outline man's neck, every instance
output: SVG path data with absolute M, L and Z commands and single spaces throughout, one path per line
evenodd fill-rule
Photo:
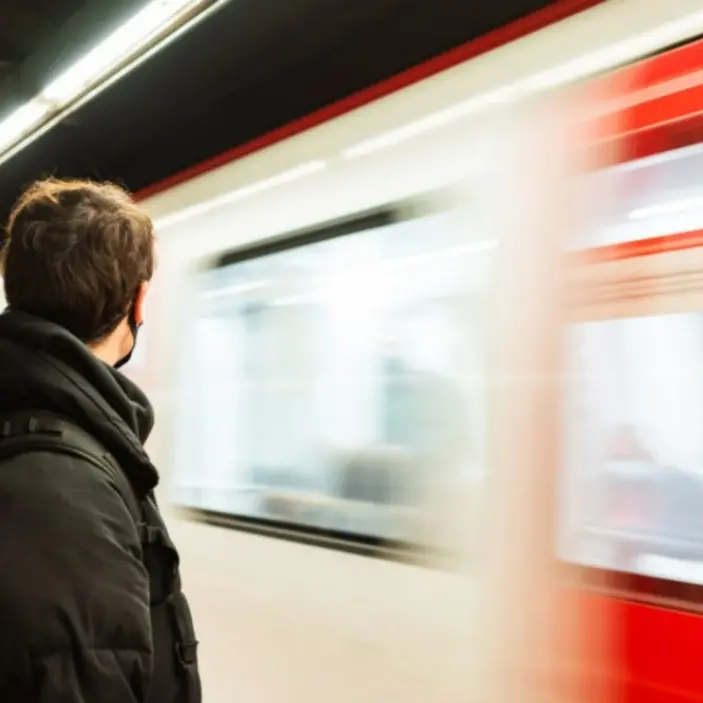
M 121 356 L 119 348 L 119 340 L 115 338 L 114 334 L 103 340 L 95 344 L 89 344 L 88 347 L 96 357 L 100 359 L 110 366 L 114 366 Z

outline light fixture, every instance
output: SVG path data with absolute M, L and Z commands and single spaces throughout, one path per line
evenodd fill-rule
M 341 152 L 344 158 L 354 159 L 389 148 L 484 111 L 493 106 L 512 102 L 546 90 L 558 88 L 607 70 L 633 61 L 656 50 L 693 36 L 703 31 L 703 12 L 699 11 L 662 25 L 654 29 L 576 58 L 554 67 L 479 94 L 451 107 L 438 111 L 404 126 L 360 142 Z
M 185 13 L 201 4 L 204 0 L 152 0 L 135 15 L 55 79 L 42 91 L 41 96 L 50 102 L 61 104 L 70 101 L 92 86 L 122 62 L 128 59 L 172 25 Z
M 0 123 L 0 165 L 71 111 L 135 67 L 144 59 L 163 47 L 197 18 L 202 18 L 206 10 L 213 9 L 227 0 L 151 0 L 138 12 L 52 81 L 36 96 L 18 108 Z
M 0 122 L 0 153 L 12 145 L 46 117 L 50 113 L 52 106 L 38 99 L 33 99 L 21 106 Z
M 273 176 L 225 193 L 212 199 L 177 211 L 155 220 L 154 224 L 157 229 L 161 230 L 210 211 L 292 182 L 325 170 L 327 166 L 326 162 L 322 160 L 313 160 L 279 173 Z

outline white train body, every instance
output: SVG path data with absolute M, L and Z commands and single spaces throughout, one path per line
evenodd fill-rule
M 151 450 L 163 473 L 162 502 L 171 498 L 182 435 L 190 433 L 196 443 L 204 436 L 194 415 L 183 418 L 184 406 L 198 407 L 200 369 L 184 364 L 182 352 L 198 333 L 193 324 L 194 272 L 208 257 L 394 205 L 414 203 L 421 214 L 448 207 L 460 213 L 454 222 L 468 245 L 511 244 L 504 211 L 515 207 L 512 223 L 525 221 L 528 237 L 532 226 L 525 192 L 532 195 L 539 184 L 526 184 L 524 178 L 548 179 L 549 164 L 520 165 L 519 137 L 543 129 L 521 105 L 548 92 L 694 36 L 703 26 L 699 1 L 612 0 L 312 129 L 157 194 L 144 202 L 158 225 L 160 268 L 153 290 L 143 362 L 132 369 L 154 401 L 159 419 Z M 485 537 L 479 514 L 528 514 L 536 509 L 523 490 L 497 492 L 467 482 L 424 497 L 434 516 L 431 541 L 456 555 L 451 567 L 377 559 L 190 521 L 175 512 L 171 519 L 199 629 L 204 681 L 207 701 L 377 701 L 430 702 L 470 700 L 474 687 L 488 684 L 478 665 L 488 646 L 487 633 L 503 631 L 497 619 L 486 625 L 481 613 L 510 620 L 520 612 L 520 598 L 531 598 L 531 580 L 508 542 L 503 543 L 515 584 L 510 602 L 504 599 L 501 616 L 480 577 L 484 562 L 475 560 L 476 541 Z M 482 324 L 490 324 L 499 311 L 489 307 Z M 223 350 L 214 348 L 211 361 L 216 368 Z M 189 471 L 207 473 L 212 467 L 200 464 Z M 487 245 L 478 257 L 496 257 Z M 525 543 L 516 539 L 515 552 Z

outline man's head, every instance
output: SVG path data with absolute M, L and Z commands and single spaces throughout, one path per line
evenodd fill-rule
M 1 258 L 6 300 L 10 307 L 59 324 L 87 344 L 107 363 L 115 364 L 130 352 L 135 343 L 133 327 L 142 323 L 145 293 L 155 267 L 154 230 L 149 216 L 138 207 L 127 192 L 115 185 L 50 179 L 36 182 L 19 199 L 11 212 Z

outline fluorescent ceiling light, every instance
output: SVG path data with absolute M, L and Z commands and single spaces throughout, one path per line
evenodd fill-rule
M 201 5 L 209 7 L 220 3 L 209 0 L 151 0 L 145 7 L 47 85 L 39 94 L 16 110 L 0 123 L 0 163 L 6 160 L 57 120 L 66 114 L 86 96 L 91 97 L 115 79 L 136 66 L 145 55 L 165 45 L 167 39 L 173 38 L 176 30 L 184 28 L 196 15 L 202 16 Z
M 609 69 L 631 62 L 660 48 L 693 36 L 703 31 L 703 12 L 698 12 L 665 24 L 652 30 L 568 61 L 562 64 L 479 94 L 449 108 L 444 109 L 401 127 L 358 143 L 342 152 L 344 158 L 353 159 L 389 148 L 453 123 L 463 118 L 482 112 L 495 105 L 509 103 L 547 90 L 561 87 Z
M 13 112 L 10 115 L 0 122 L 0 153 L 5 149 L 11 146 L 38 123 L 42 121 L 50 112 L 51 106 L 37 99 L 29 101 Z
M 202 0 L 152 0 L 140 11 L 58 77 L 43 90 L 41 95 L 50 102 L 63 103 L 71 100 L 93 85 L 118 65 L 138 51 L 180 18 L 186 12 L 201 4 Z
M 157 229 L 162 230 L 173 225 L 230 204 L 323 171 L 328 166 L 324 160 L 312 160 L 273 176 L 228 192 L 210 200 L 183 209 L 157 219 L 154 224 Z

